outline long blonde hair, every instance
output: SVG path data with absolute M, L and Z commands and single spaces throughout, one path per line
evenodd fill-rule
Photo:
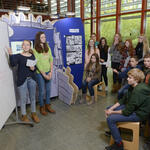
M 143 34 L 139 35 L 143 37 L 143 50 L 144 54 L 148 54 L 149 52 L 149 48 L 150 50 L 149 46 L 149 42 L 147 37 Z

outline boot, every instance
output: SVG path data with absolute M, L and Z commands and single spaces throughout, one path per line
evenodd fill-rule
M 34 112 L 32 112 L 31 115 L 32 120 L 36 123 L 39 123 L 40 121 L 36 113 Z
M 45 106 L 41 106 L 43 107 L 40 107 L 40 113 L 45 116 L 48 114 L 45 109 Z
M 116 83 L 114 84 L 113 84 L 111 92 L 114 93 L 118 92 L 117 91 L 117 83 Z
M 79 102 L 81 104 L 85 102 L 86 102 L 86 94 L 82 94 L 82 97 Z
M 45 107 L 48 112 L 52 113 L 56 113 L 55 110 L 52 109 L 50 104 L 45 104 Z
M 21 121 L 22 120 L 24 122 L 30 122 L 30 121 L 27 116 L 28 115 L 22 115 Z
M 94 103 L 95 103 L 95 99 L 94 96 L 91 96 L 91 100 L 86 104 L 90 105 Z

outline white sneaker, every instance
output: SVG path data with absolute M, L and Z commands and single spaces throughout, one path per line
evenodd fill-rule
M 106 93 L 108 90 L 108 86 L 106 86 L 105 89 Z
M 98 90 L 101 91 L 102 90 L 102 86 L 98 86 Z

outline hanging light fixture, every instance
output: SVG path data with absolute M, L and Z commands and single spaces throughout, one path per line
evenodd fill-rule
M 22 4 L 19 6 L 17 6 L 17 10 L 22 11 L 30 11 L 30 7 L 27 7 L 26 4 L 26 0 L 24 0 L 24 4 Z

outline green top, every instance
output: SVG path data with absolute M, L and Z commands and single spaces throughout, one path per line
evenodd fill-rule
M 47 53 L 38 53 L 34 48 L 33 52 L 35 57 L 37 61 L 37 64 L 36 65 L 38 69 L 37 68 L 37 73 L 40 73 L 39 70 L 44 72 L 48 72 L 51 71 L 51 67 L 50 63 L 53 62 L 53 59 L 50 47 Z
M 132 114 L 134 111 L 139 118 L 141 119 L 139 120 L 146 120 L 148 117 L 150 113 L 150 86 L 145 84 L 146 83 L 141 83 L 139 84 L 135 87 L 133 88 L 129 88 L 128 92 L 127 93 L 123 98 L 119 100 L 120 105 L 123 104 L 125 104 L 125 108 L 122 110 L 122 114 L 126 116 L 128 116 Z

